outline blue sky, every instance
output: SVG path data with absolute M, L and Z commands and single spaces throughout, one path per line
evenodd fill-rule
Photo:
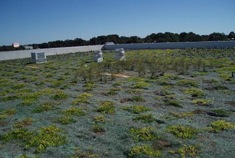
M 182 32 L 192 32 L 200 34 L 209 34 L 215 32 L 219 32 L 227 34 L 231 31 L 235 31 L 235 0 L 0 0 L 0 45 L 9 45 L 13 42 L 18 42 L 22 44 L 41 43 L 56 40 L 61 40 L 78 38 L 82 38 L 87 40 L 93 37 L 101 35 L 116 34 L 123 36 L 128 36 L 135 35 L 143 37 L 152 33 L 165 32 L 181 33 Z

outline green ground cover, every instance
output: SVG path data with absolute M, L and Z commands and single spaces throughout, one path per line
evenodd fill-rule
M 232 72 L 235 72 L 235 49 L 187 49 L 183 50 L 148 50 L 126 51 L 126 61 L 114 61 L 115 55 L 113 51 L 104 51 L 104 63 L 93 63 L 93 52 L 75 53 L 60 55 L 48 56 L 48 62 L 41 64 L 32 64 L 29 59 L 12 60 L 0 62 L 0 157 L 7 158 L 31 158 L 35 157 L 78 158 L 138 158 L 167 157 L 171 158 L 186 157 L 203 157 L 207 158 L 220 157 L 232 158 L 235 154 L 235 116 L 235 77 L 232 77 Z

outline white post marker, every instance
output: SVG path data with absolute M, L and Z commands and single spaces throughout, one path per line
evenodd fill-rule
M 95 54 L 94 61 L 98 63 L 102 62 L 103 60 L 103 55 L 102 57 L 103 54 L 101 50 L 99 50 L 95 52 Z
M 117 60 L 121 61 L 126 60 L 125 53 L 124 49 L 122 48 L 118 48 L 120 49 L 115 49 L 116 55 L 116 60 Z

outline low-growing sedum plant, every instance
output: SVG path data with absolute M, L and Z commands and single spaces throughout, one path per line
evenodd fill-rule
M 95 133 L 100 133 L 105 132 L 104 126 L 103 128 L 102 126 L 98 124 L 94 124 L 92 127 L 92 131 Z
M 14 127 L 18 128 L 22 128 L 30 125 L 35 121 L 31 118 L 26 118 L 22 120 L 15 123 L 14 122 Z
M 172 106 L 181 108 L 184 106 L 180 105 L 180 104 L 178 100 L 174 99 L 165 99 L 164 102 L 165 106 Z
M 129 152 L 128 156 L 132 158 L 139 157 L 157 157 L 161 156 L 161 151 L 157 150 L 155 150 L 150 146 L 146 144 L 142 145 L 138 145 L 131 147 L 130 151 Z
M 142 128 L 132 128 L 131 127 L 130 132 L 132 136 L 135 141 L 146 141 L 153 140 L 155 138 L 155 134 L 154 133 L 153 128 L 149 127 L 144 127 Z
M 209 129 L 214 132 L 218 132 L 224 130 L 234 129 L 235 128 L 235 124 L 230 122 L 228 122 L 224 120 L 219 120 L 212 122 Z
M 143 90 L 141 89 L 131 89 L 127 90 L 127 93 L 134 94 L 138 94 L 142 93 Z
M 33 133 L 34 132 L 30 132 L 25 128 L 19 128 L 12 130 L 9 132 L 8 132 L 0 137 L 0 139 L 4 141 L 4 142 L 8 142 L 14 140 L 19 140 L 26 141 L 31 138 L 31 137 Z
M 106 120 L 105 116 L 103 115 L 97 115 L 93 117 L 93 119 L 96 123 L 99 122 L 105 122 Z
M 194 145 L 190 145 L 188 146 L 184 145 L 184 146 L 178 149 L 177 152 L 179 155 L 180 153 L 181 158 L 192 157 L 198 157 L 198 156 L 200 152 L 200 151 L 199 147 Z
M 4 113 L 8 115 L 12 115 L 16 114 L 16 110 L 17 111 L 15 108 L 12 108 L 4 110 L 3 114 Z
M 68 96 L 64 91 L 58 90 L 57 90 L 53 96 L 51 97 L 56 100 L 61 100 L 69 98 L 68 97 Z
M 171 133 L 180 138 L 185 138 L 183 139 L 191 138 L 195 137 L 199 131 L 198 130 L 194 128 L 189 126 L 179 125 L 171 125 L 167 127 L 167 132 Z
M 56 119 L 57 124 L 58 123 L 63 124 L 61 125 L 66 125 L 71 124 L 76 122 L 77 121 L 70 116 L 63 116 Z
M 195 99 L 191 102 L 198 105 L 207 106 L 212 103 L 212 101 L 207 99 Z
M 12 108 L 11 108 L 9 109 L 8 109 L 0 111 L 0 120 L 3 119 L 9 118 L 8 117 L 16 114 L 16 109 Z
M 27 99 L 23 99 L 21 103 L 20 102 L 19 106 L 28 106 L 33 105 L 36 101 L 36 99 L 32 98 L 25 98 Z
M 231 114 L 232 113 L 227 110 L 223 109 L 215 109 L 213 110 L 212 110 L 206 113 L 208 114 L 208 115 L 216 117 L 229 117 Z
M 86 114 L 85 110 L 81 108 L 72 107 L 68 109 L 62 111 L 62 113 L 68 116 L 74 115 L 77 116 L 82 116 L 86 115 Z
M 181 86 L 190 87 L 198 87 L 198 83 L 194 80 L 186 79 L 181 79 L 183 80 L 179 80 L 177 83 L 177 85 Z
M 115 87 L 114 88 L 110 88 L 106 94 L 107 95 L 116 95 L 118 92 L 119 90 L 120 92 L 121 88 Z
M 124 105 L 123 110 L 125 110 L 132 113 L 137 114 L 143 113 L 144 112 L 152 110 L 151 109 L 143 105 L 136 105 L 132 106 L 125 106 Z
M 101 103 L 99 107 L 97 107 L 96 111 L 99 112 L 106 114 L 114 114 L 115 112 L 115 107 L 113 102 L 111 101 L 105 101 L 101 102 Z
M 39 129 L 39 132 L 35 135 L 34 135 L 27 141 L 26 148 L 34 147 L 36 148 L 36 152 L 43 152 L 48 148 L 46 147 L 53 146 L 58 146 L 62 145 L 66 143 L 66 138 L 61 133 L 61 129 L 55 126 L 47 126 Z
M 151 85 L 148 83 L 143 81 L 139 81 L 135 83 L 132 85 L 132 88 L 137 89 L 146 89 Z
M 204 93 L 202 89 L 196 88 L 187 88 L 189 89 L 185 89 L 184 92 L 184 93 L 189 94 L 193 97 L 200 97 L 204 96 Z
M 79 150 L 81 149 L 77 147 L 76 146 L 75 151 L 74 155 L 70 158 L 99 158 L 99 156 L 92 150 L 94 149 L 86 149 L 85 151 Z
M 170 112 L 170 116 L 171 115 L 176 118 L 182 118 L 191 117 L 195 114 L 192 112 L 184 112 L 178 113 L 174 112 Z
M 16 85 L 15 83 L 12 87 L 12 89 L 21 89 L 25 87 L 26 85 L 23 83 L 17 83 Z
M 18 157 L 16 158 L 39 158 L 36 156 L 30 156 L 26 154 L 23 154 Z
M 47 102 L 43 104 L 33 110 L 34 113 L 41 113 L 42 112 L 54 110 L 56 105 L 58 105 L 56 103 L 48 102 Z
M 136 102 L 144 102 L 146 100 L 140 95 L 136 96 L 134 96 L 130 98 L 131 101 Z
M 4 96 L 2 99 L 2 101 L 11 101 L 17 99 L 19 99 L 19 97 L 15 95 L 6 95 L 8 96 Z
M 93 95 L 89 93 L 83 93 L 81 94 L 74 100 L 72 102 L 73 105 L 77 105 L 81 103 L 89 103 L 88 100 L 88 99 L 92 97 Z
M 140 121 L 144 123 L 150 123 L 156 121 L 156 120 L 153 115 L 154 114 L 142 114 L 138 116 L 137 116 L 134 118 L 132 119 L 135 121 Z
M 86 82 L 83 86 L 85 91 L 92 91 L 96 86 L 94 82 Z

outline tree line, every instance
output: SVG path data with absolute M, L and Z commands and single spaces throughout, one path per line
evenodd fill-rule
M 180 33 L 181 34 L 168 32 L 162 33 L 153 33 L 143 38 L 136 36 L 121 36 L 114 34 L 109 35 L 105 35 L 94 37 L 88 40 L 85 40 L 80 38 L 76 38 L 73 40 L 59 40 L 47 42 L 39 44 L 30 44 L 28 45 L 33 46 L 33 49 L 46 48 L 67 47 L 78 46 L 95 45 L 104 44 L 107 42 L 113 42 L 114 44 L 137 43 L 149 43 L 170 42 L 186 42 L 207 41 L 223 41 L 234 40 L 235 38 L 235 33 L 232 31 L 227 35 L 223 33 L 217 33 L 215 32 L 208 35 L 202 35 L 196 34 L 192 32 L 188 32 L 188 33 L 184 32 Z M 22 45 L 18 48 L 14 48 L 11 46 L 6 46 L 2 45 L 4 46 L 0 46 L 0 51 L 20 50 L 24 50 L 25 49 Z

